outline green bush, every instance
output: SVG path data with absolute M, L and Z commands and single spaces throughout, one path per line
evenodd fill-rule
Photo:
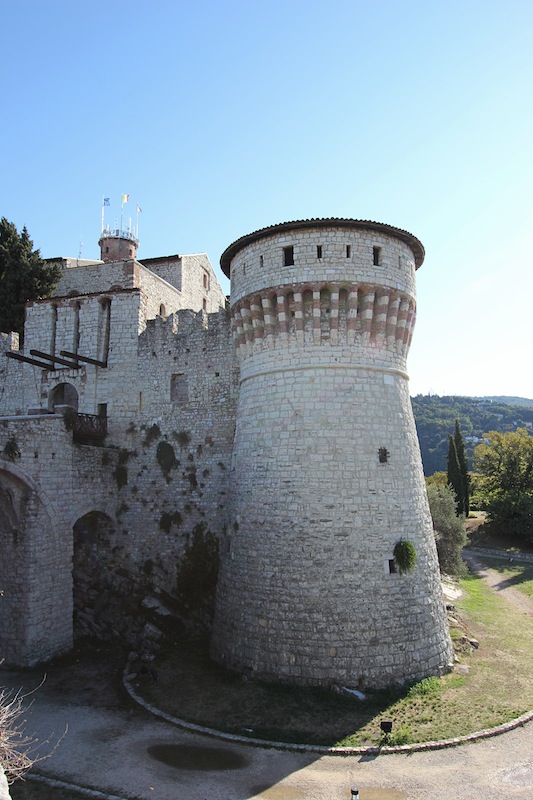
M 463 515 L 457 514 L 455 493 L 449 486 L 428 485 L 427 491 L 435 538 L 440 570 L 443 573 L 453 576 L 460 576 L 464 569 L 461 554 L 462 549 L 466 543 L 466 529 Z
M 400 539 L 395 545 L 393 553 L 394 559 L 398 567 L 400 574 L 411 572 L 414 568 L 416 561 L 416 551 L 414 545 L 410 540 Z

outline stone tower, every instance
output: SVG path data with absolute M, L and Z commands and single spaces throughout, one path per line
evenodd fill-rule
M 108 263 L 124 260 L 135 260 L 137 256 L 137 250 L 139 243 L 134 234 L 130 231 L 118 229 L 112 230 L 107 228 L 102 231 L 100 236 L 99 243 L 101 254 L 101 260 Z
M 227 551 L 222 559 L 212 645 L 213 657 L 227 666 L 262 678 L 317 685 L 383 686 L 444 672 L 452 654 L 416 432 L 410 402 L 406 361 L 415 318 L 415 271 L 425 258 L 422 244 L 408 232 L 380 223 L 343 219 L 316 219 L 278 224 L 240 238 L 223 253 L 220 266 L 232 282 L 231 305 L 234 336 L 240 364 L 240 389 L 232 464 Z M 403 538 L 412 541 L 418 557 L 413 572 L 400 574 L 393 557 L 394 545 Z

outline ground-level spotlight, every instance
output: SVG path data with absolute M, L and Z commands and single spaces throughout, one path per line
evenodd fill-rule
M 351 800 L 359 800 L 360 797 L 358 789 L 352 787 L 351 790 Z
M 381 721 L 380 725 L 381 729 L 384 734 L 388 734 L 392 732 L 392 729 L 393 725 L 392 721 Z

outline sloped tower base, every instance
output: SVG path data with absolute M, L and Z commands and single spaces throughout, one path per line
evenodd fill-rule
M 384 686 L 443 672 L 452 656 L 433 534 L 404 365 L 414 318 L 414 246 L 384 226 L 366 229 L 348 221 L 314 221 L 314 227 L 267 229 L 238 250 L 231 260 L 235 292 L 232 299 L 237 344 L 241 358 L 241 384 L 234 446 L 228 551 L 221 566 L 212 647 L 213 657 L 227 666 L 265 679 L 316 685 Z M 418 558 L 411 574 L 399 574 L 393 559 L 394 545 L 402 538 L 412 541 Z M 268 291 L 266 262 L 278 265 L 276 292 Z M 291 247 L 294 264 L 278 270 L 287 247 Z M 376 247 L 390 254 L 390 264 L 376 264 Z M 308 281 L 298 281 L 298 266 Z M 347 254 L 359 253 L 349 264 Z

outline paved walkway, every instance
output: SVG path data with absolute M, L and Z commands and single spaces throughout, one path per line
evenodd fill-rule
M 75 673 L 63 678 L 52 673 L 35 694 L 25 728 L 43 740 L 55 739 L 68 729 L 60 745 L 50 757 L 36 766 L 39 773 L 74 784 L 97 789 L 105 795 L 138 800 L 348 800 L 350 786 L 358 786 L 361 800 L 451 800 L 486 800 L 490 797 L 531 799 L 533 795 L 533 723 L 506 734 L 477 743 L 439 751 L 371 757 L 358 756 L 324 756 L 229 744 L 182 731 L 130 703 L 102 670 L 95 669 L 92 680 L 86 669 L 82 676 L 86 682 L 81 691 Z M 38 681 L 35 673 L 4 673 L 0 676 L 3 683 L 30 688 Z M 150 748 L 163 745 L 174 747 L 178 766 L 169 766 L 150 755 Z

